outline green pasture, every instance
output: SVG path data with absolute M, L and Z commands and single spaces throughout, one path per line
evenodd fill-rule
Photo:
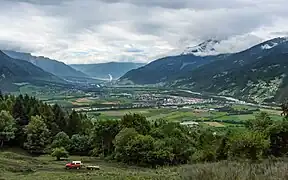
M 57 180 L 103 180 L 144 180 L 149 179 L 154 180 L 165 180 L 169 179 L 173 180 L 179 179 L 179 167 L 169 168 L 151 169 L 125 165 L 114 162 L 108 162 L 97 158 L 82 156 L 70 156 L 69 159 L 61 161 L 57 161 L 49 155 L 35 156 L 31 156 L 23 151 L 17 150 L 18 152 L 13 151 L 15 150 L 6 150 L 4 151 L 0 151 L 0 179 L 3 180 L 52 180 L 50 179 Z M 100 170 L 96 170 L 92 171 L 84 168 L 79 170 L 66 170 L 64 165 L 68 162 L 73 160 L 82 161 L 83 164 L 100 166 Z

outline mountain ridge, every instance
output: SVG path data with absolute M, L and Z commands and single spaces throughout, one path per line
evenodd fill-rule
M 66 82 L 62 79 L 52 74 L 47 72 L 31 63 L 30 62 L 12 58 L 5 54 L 4 52 L 0 51 L 0 82 L 0 88 L 3 90 L 9 90 L 17 88 L 15 84 L 16 83 L 33 83 L 40 82 L 44 84 L 47 83 L 61 83 L 65 84 Z
M 138 84 L 161 84 L 168 87 L 185 88 L 195 91 L 206 92 L 243 98 L 252 100 L 256 102 L 273 101 L 277 101 L 279 96 L 288 96 L 283 94 L 283 89 L 287 89 L 288 83 L 286 69 L 288 66 L 288 43 L 287 38 L 275 38 L 251 47 L 243 51 L 236 53 L 208 56 L 182 55 L 170 57 L 165 57 L 157 60 L 141 68 L 129 72 L 120 78 L 120 82 L 126 82 Z M 197 66 L 190 65 L 189 68 L 179 70 L 179 66 L 180 62 L 183 57 L 187 57 L 186 62 L 192 62 L 196 58 L 198 62 L 202 62 L 202 64 Z M 166 68 L 159 69 L 160 66 L 165 67 L 174 60 L 178 66 L 173 65 L 170 69 L 178 69 L 174 74 L 175 76 L 170 76 L 174 73 Z M 143 77 L 145 73 L 150 75 Z M 206 59 L 210 60 L 204 63 Z M 170 77 L 168 78 L 160 78 L 162 77 Z
M 31 53 L 20 52 L 8 50 L 3 50 L 4 53 L 12 58 L 14 58 L 27 61 L 39 67 L 45 71 L 46 71 L 55 75 L 63 78 L 72 77 L 79 77 L 84 78 L 82 77 L 87 77 L 89 76 L 80 71 L 78 71 L 62 62 L 52 59 L 42 56 L 35 56 L 31 55 Z

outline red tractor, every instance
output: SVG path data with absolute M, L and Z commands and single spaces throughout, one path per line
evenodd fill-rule
M 83 166 L 82 165 L 81 161 L 73 161 L 68 163 L 67 163 L 65 167 L 67 168 L 65 169 L 79 169 Z

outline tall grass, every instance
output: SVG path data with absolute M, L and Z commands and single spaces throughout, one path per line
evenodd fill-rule
M 181 173 L 181 179 L 186 180 L 284 180 L 288 179 L 288 163 L 284 161 L 276 161 L 268 160 L 260 163 L 238 162 L 230 162 L 226 161 L 215 163 L 197 164 L 184 166 L 181 170 L 180 175 Z

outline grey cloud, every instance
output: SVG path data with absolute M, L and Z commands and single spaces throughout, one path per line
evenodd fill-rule
M 253 1 L 247 0 L 196 0 L 92 0 L 95 2 L 101 2 L 111 4 L 129 4 L 137 6 L 156 7 L 168 8 L 173 9 L 185 9 L 187 8 L 199 10 L 208 9 L 221 9 L 225 8 L 225 9 L 251 6 L 255 6 L 255 7 L 262 3 L 271 3 L 271 1 L 267 0 L 255 0 Z M 58 5 L 64 3 L 73 3 L 76 1 L 74 0 L 3 0 L 5 1 L 20 2 L 24 2 L 33 4 L 48 5 Z M 279 3 L 286 1 L 284 0 L 275 0 L 274 3 L 281 2 Z M 83 0 L 81 4 L 85 4 L 85 0 Z
M 129 48 L 125 49 L 125 52 L 132 53 L 138 53 L 143 52 L 143 50 L 135 48 Z
M 248 1 L 234 0 L 233 1 L 229 0 L 201 0 L 203 1 L 197 0 L 102 0 L 103 2 L 110 3 L 126 3 L 133 4 L 138 6 L 157 7 L 167 8 L 176 9 L 184 9 L 188 8 L 195 9 L 207 9 L 226 8 L 236 8 L 240 6 L 243 7 L 249 5 L 253 4 L 252 3 Z
M 1 1 L 13 2 L 17 3 L 18 2 L 29 3 L 33 4 L 46 5 L 59 5 L 59 4 L 71 1 L 73 0 L 3 0 Z
M 113 60 L 124 61 L 125 59 L 132 60 L 150 61 L 152 58 L 167 54 L 172 51 L 177 51 L 189 45 L 195 45 L 200 42 L 211 38 L 223 40 L 223 47 L 218 47 L 224 51 L 242 49 L 265 39 L 282 35 L 287 35 L 288 29 L 288 13 L 285 8 L 287 0 L 232 0 L 126 0 L 1 0 L 0 11 L 0 48 L 28 51 L 56 59 L 61 59 L 66 62 L 96 62 Z M 133 47 L 126 47 L 127 44 L 133 44 Z

